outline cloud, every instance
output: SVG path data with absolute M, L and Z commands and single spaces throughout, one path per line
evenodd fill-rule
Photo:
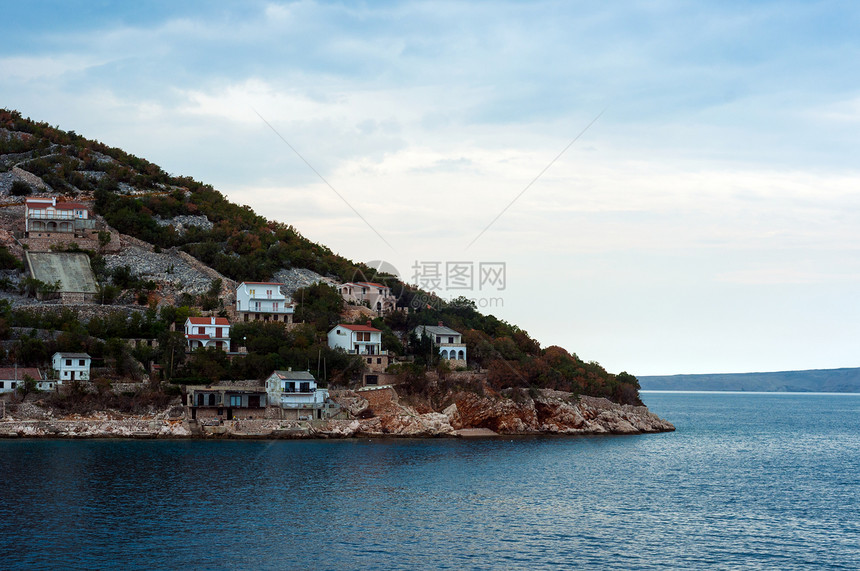
M 0 37 L 0 99 L 24 113 L 146 157 L 170 171 L 204 180 L 265 216 L 294 224 L 305 234 L 356 260 L 392 257 L 401 270 L 419 259 L 506 259 L 522 281 L 504 316 L 590 357 L 626 364 L 614 345 L 623 329 L 625 346 L 637 346 L 636 332 L 660 330 L 648 337 L 682 344 L 691 361 L 712 362 L 708 349 L 722 343 L 708 331 L 729 332 L 715 307 L 747 307 L 768 287 L 785 293 L 788 307 L 812 305 L 812 288 L 856 290 L 860 198 L 857 159 L 860 86 L 854 68 L 860 49 L 855 27 L 858 11 L 852 4 L 627 2 L 619 4 L 552 2 L 386 3 L 257 2 L 249 4 L 167 4 L 76 10 L 60 2 L 47 13 L 23 2 L 11 7 L 15 21 L 28 23 Z M 605 107 L 607 112 L 466 253 L 465 246 Z M 257 115 L 255 109 L 398 250 L 392 254 L 376 236 Z M 676 358 L 653 344 L 634 361 Z M 545 300 L 576 298 L 569 309 L 575 321 Z M 832 311 L 832 329 L 854 336 Z M 576 322 L 579 334 L 557 326 L 555 321 Z M 783 314 L 762 312 L 762 319 L 783 323 Z
M 105 63 L 107 61 L 97 57 L 68 54 L 58 54 L 51 56 L 15 56 L 0 58 L 0 73 L 6 82 L 22 82 L 27 83 L 35 80 L 56 79 L 67 75 L 80 73 Z

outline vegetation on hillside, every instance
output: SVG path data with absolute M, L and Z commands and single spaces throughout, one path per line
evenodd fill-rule
M 372 321 L 383 333 L 383 347 L 400 356 L 409 355 L 411 364 L 399 367 L 414 391 L 422 391 L 427 378 L 421 371 L 446 369 L 427 342 L 408 335 L 417 326 L 441 323 L 463 333 L 471 367 L 487 370 L 487 381 L 493 390 L 546 388 L 607 397 L 619 402 L 639 404 L 637 379 L 626 373 L 612 375 L 595 362 L 587 362 L 558 346 L 542 348 L 527 332 L 492 315 L 484 315 L 466 298 L 447 302 L 333 253 L 329 248 L 306 239 L 291 225 L 264 219 L 248 207 L 233 204 L 211 186 L 189 178 L 171 175 L 144 159 L 56 127 L 22 118 L 17 111 L 0 110 L 0 171 L 15 164 L 41 178 L 56 191 L 73 196 L 83 193 L 94 197 L 94 210 L 116 229 L 161 248 L 179 248 L 228 277 L 238 281 L 269 281 L 280 268 L 306 268 L 342 281 L 371 278 L 389 284 L 403 309 Z M 197 351 L 186 357 L 181 329 L 188 315 L 224 310 L 214 286 L 208 295 L 183 297 L 177 306 L 116 313 L 82 322 L 74 312 L 36 313 L 0 305 L 0 339 L 12 340 L 12 328 L 18 328 L 14 343 L 0 357 L 24 364 L 44 364 L 53 351 L 88 351 L 104 369 L 117 375 L 140 376 L 140 366 L 156 362 L 167 377 L 188 383 L 234 378 L 263 378 L 273 370 L 290 367 L 312 370 L 322 379 L 343 382 L 356 378 L 364 366 L 360 359 L 327 348 L 326 332 L 341 319 L 343 303 L 337 291 L 323 283 L 296 291 L 296 319 L 305 324 L 292 330 L 269 323 L 238 323 L 231 330 L 233 347 L 246 346 L 249 353 L 229 359 L 222 351 Z M 147 307 L 156 284 L 138 279 L 131 268 L 121 267 L 107 273 L 100 253 L 88 252 L 101 284 L 100 301 L 109 302 L 130 291 L 132 301 Z M 180 215 L 205 216 L 212 224 L 211 228 L 188 226 L 180 234 L 173 225 L 157 223 Z M 17 269 L 20 263 L 4 249 L 0 251 L 0 268 Z M 156 338 L 158 347 L 131 347 L 122 339 Z M 23 197 L 34 189 L 20 182 L 11 191 Z

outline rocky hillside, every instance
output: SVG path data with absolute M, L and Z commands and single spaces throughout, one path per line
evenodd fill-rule
M 326 362 L 319 380 L 326 384 L 351 386 L 360 375 L 363 363 L 326 347 L 325 334 L 338 321 L 367 318 L 354 309 L 350 310 L 327 283 L 372 279 L 390 286 L 401 310 L 373 319 L 373 325 L 382 331 L 382 348 L 404 362 L 392 372 L 412 396 L 427 393 L 427 372 L 450 373 L 433 352 L 409 339 L 408 332 L 420 325 L 444 324 L 462 333 L 470 357 L 467 368 L 484 372 L 489 391 L 559 391 L 604 398 L 623 404 L 641 405 L 637 378 L 625 372 L 615 374 L 560 347 L 543 347 L 523 329 L 480 311 L 466 299 L 448 303 L 386 275 L 336 255 L 323 245 L 310 242 L 288 223 L 263 219 L 247 207 L 231 203 L 213 187 L 190 178 L 169 175 L 155 164 L 75 133 L 24 118 L 16 111 L 0 110 L 0 247 L 0 294 L 11 303 L 0 304 L 0 336 L 4 349 L 0 359 L 14 358 L 31 366 L 44 366 L 52 351 L 86 351 L 101 365 L 100 374 L 118 381 L 125 376 L 148 377 L 157 364 L 161 375 L 175 383 L 262 378 L 274 369 L 307 368 L 309 363 Z M 104 230 L 81 241 L 51 237 L 52 243 L 27 244 L 56 251 L 84 251 L 90 258 L 98 285 L 97 306 L 50 314 L 52 283 L 35 283 L 22 272 L 20 258 L 23 251 L 23 201 L 31 195 L 87 204 Z M 289 293 L 302 287 L 296 319 L 304 324 L 291 330 L 244 322 L 231 328 L 232 345 L 248 347 L 247 354 L 229 360 L 218 354 L 184 355 L 182 338 L 172 334 L 191 315 L 218 315 L 230 318 L 236 284 L 240 282 L 278 280 Z M 123 349 L 124 339 L 151 338 L 148 348 Z M 40 337 L 30 336 L 30 331 L 47 331 Z

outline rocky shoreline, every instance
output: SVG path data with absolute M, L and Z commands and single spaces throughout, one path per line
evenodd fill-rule
M 420 412 L 415 407 L 399 403 L 395 391 L 383 388 L 388 394 L 374 394 L 367 400 L 359 393 L 344 392 L 340 397 L 357 418 L 305 421 L 265 419 L 199 422 L 185 418 L 181 407 L 175 406 L 156 415 L 115 417 L 102 412 L 90 417 L 36 418 L 19 418 L 9 415 L 0 421 L 0 438 L 101 439 L 152 439 L 231 438 L 235 439 L 364 438 L 410 437 L 415 438 L 534 435 L 590 435 L 655 433 L 673 431 L 675 426 L 650 412 L 645 406 L 618 405 L 602 398 L 586 397 L 571 399 L 568 393 L 545 391 L 536 397 L 515 401 L 511 399 L 494 399 L 468 393 L 454 395 L 454 402 L 441 412 Z

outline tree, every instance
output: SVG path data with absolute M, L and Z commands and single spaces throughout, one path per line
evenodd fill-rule
M 166 372 L 167 378 L 171 378 L 176 370 L 181 366 L 185 359 L 186 340 L 183 333 L 179 331 L 163 331 L 158 338 L 158 351 L 159 361 Z
M 38 391 L 37 386 L 37 381 L 30 376 L 25 374 L 22 381 L 18 385 L 17 390 L 22 399 L 23 400 L 28 394 L 33 393 Z
M 325 283 L 320 282 L 298 290 L 293 294 L 293 299 L 299 301 L 295 314 L 297 320 L 314 323 L 318 330 L 327 330 L 338 323 L 343 305 L 343 299 L 335 288 Z
M 111 239 L 111 232 L 102 230 L 98 232 L 99 254 L 104 253 L 104 250 L 109 243 Z

